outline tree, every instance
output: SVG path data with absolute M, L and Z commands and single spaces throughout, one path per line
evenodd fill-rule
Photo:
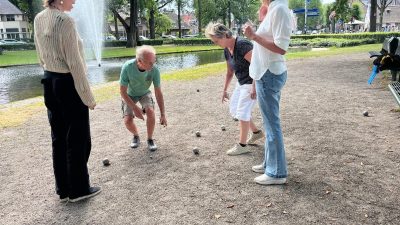
M 201 17 L 202 19 L 201 13 L 202 9 L 201 4 L 201 0 L 198 0 L 197 2 L 198 8 L 197 12 L 198 28 L 198 33 L 200 36 L 202 32 L 202 28 Z
M 111 11 L 118 19 L 124 27 L 126 31 L 127 35 L 127 43 L 126 47 L 137 47 L 138 35 L 139 37 L 137 25 L 138 23 L 139 1 L 140 0 L 129 0 L 129 16 L 130 14 L 129 24 L 125 21 L 119 13 L 118 10 L 122 9 L 123 7 L 122 6 L 128 4 L 127 0 L 110 0 L 108 4 L 109 4 L 109 8 Z M 143 5 L 143 3 L 139 4 Z
M 230 26 L 231 19 L 231 15 L 233 15 L 236 23 L 241 24 L 245 23 L 249 19 L 254 21 L 257 17 L 257 11 L 260 5 L 260 0 L 201 0 L 201 5 L 199 3 L 200 1 L 194 1 L 193 5 L 195 10 L 198 15 L 199 26 L 201 27 L 201 24 L 207 24 L 211 21 L 220 21 L 226 25 Z
M 160 9 L 164 8 L 164 7 L 169 4 L 174 0 L 147 0 L 144 5 L 146 9 L 147 9 L 149 13 L 148 20 L 149 20 L 150 36 L 151 39 L 155 39 L 155 32 L 156 28 L 155 27 L 156 21 L 155 21 Z
M 31 24 L 34 20 L 35 15 L 42 10 L 42 1 L 40 0 L 9 0 L 9 1 L 22 11 L 25 13 L 28 18 L 28 20 Z
M 178 11 L 178 18 L 177 16 L 178 28 L 179 31 L 178 36 L 180 38 L 182 38 L 182 33 L 181 18 L 182 1 L 183 0 L 176 0 Z
M 377 4 L 377 0 L 371 0 L 370 15 L 370 26 L 369 31 L 371 32 L 375 32 L 376 30 L 376 14 Z
M 394 0 L 379 0 L 380 4 L 378 4 L 379 14 L 379 20 L 380 28 L 384 27 L 383 26 L 383 16 L 386 9 L 393 1 Z
M 155 28 L 156 28 L 155 32 L 160 35 L 163 33 L 164 33 L 171 29 L 172 25 L 172 20 L 167 16 L 163 14 L 157 14 L 155 18 Z

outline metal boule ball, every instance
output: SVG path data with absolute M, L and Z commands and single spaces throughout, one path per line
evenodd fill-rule
M 221 127 L 222 132 L 223 131 L 227 130 L 226 129 L 226 128 L 223 124 Z
M 363 114 L 365 117 L 368 117 L 369 113 L 368 111 L 364 111 Z
M 109 166 L 110 164 L 110 162 L 108 158 L 104 158 L 102 162 L 104 166 Z
M 197 137 L 201 137 L 201 135 L 200 131 L 196 131 L 196 135 Z
M 198 90 L 197 88 L 197 92 L 200 92 L 199 88 Z
M 199 155 L 199 149 L 196 147 L 194 147 L 193 150 L 192 150 L 195 155 Z

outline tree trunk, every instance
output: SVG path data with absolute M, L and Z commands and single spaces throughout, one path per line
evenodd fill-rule
M 379 29 L 377 30 L 382 31 L 383 25 L 383 17 L 385 9 L 383 5 L 382 4 L 379 10 L 379 25 L 380 23 L 379 28 Z
M 370 17 L 370 26 L 369 31 L 372 32 L 376 32 L 376 14 L 377 4 L 377 0 L 371 0 Z
M 114 14 L 114 20 L 115 32 L 115 36 L 118 41 L 120 39 L 119 34 L 118 25 L 117 16 L 114 12 L 113 16 Z
M 181 7 L 182 5 L 181 2 L 182 4 L 181 0 L 178 0 L 178 24 L 179 34 L 179 38 L 182 38 L 182 34 L 181 19 Z
M 201 18 L 202 20 L 201 13 L 201 9 L 202 11 L 201 4 L 201 0 L 198 0 L 198 32 L 200 36 L 202 32 Z
M 150 37 L 151 39 L 155 39 L 155 12 L 154 8 L 150 10 L 149 15 L 150 13 L 149 19 L 150 33 Z
M 130 31 L 131 32 L 127 33 L 127 43 L 126 47 L 136 47 L 137 45 L 138 32 L 137 31 L 137 23 L 138 1 L 136 0 L 130 0 L 130 5 L 131 3 L 130 10 L 130 23 L 129 28 L 130 26 Z
M 231 2 L 232 1 L 228 0 L 228 28 L 231 29 Z
M 113 15 L 116 15 L 118 19 L 122 24 L 124 27 L 126 31 L 127 37 L 127 43 L 126 47 L 130 47 L 128 45 L 128 37 L 132 35 L 131 32 L 132 34 L 130 27 L 126 22 L 118 13 L 116 10 L 112 9 L 111 11 L 115 14 Z

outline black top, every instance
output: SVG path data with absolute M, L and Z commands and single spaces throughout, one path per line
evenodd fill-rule
M 224 49 L 224 54 L 225 58 L 229 65 L 234 71 L 240 85 L 247 84 L 251 84 L 253 80 L 249 75 L 249 68 L 250 64 L 244 57 L 247 53 L 253 49 L 253 46 L 251 42 L 245 39 L 243 39 L 239 37 L 237 37 L 235 41 L 235 47 L 234 45 L 233 56 L 227 48 Z

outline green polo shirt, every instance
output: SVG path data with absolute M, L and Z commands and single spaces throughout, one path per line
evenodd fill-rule
M 137 66 L 136 59 L 132 59 L 124 63 L 121 70 L 120 79 L 120 86 L 128 86 L 128 94 L 132 97 L 140 97 L 150 92 L 149 88 L 153 82 L 154 87 L 160 87 L 160 73 L 158 68 L 154 67 L 149 71 L 145 71 L 143 72 L 139 70 Z

